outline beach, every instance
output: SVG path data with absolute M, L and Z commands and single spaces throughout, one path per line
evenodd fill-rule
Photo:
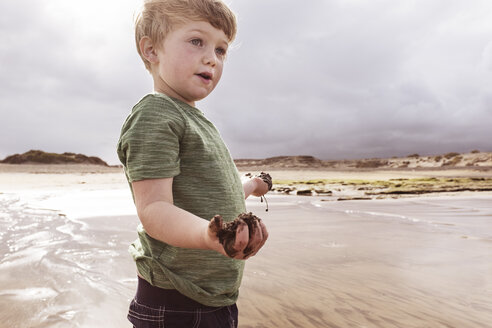
M 492 192 L 467 192 L 437 193 L 366 200 L 337 201 L 338 196 L 328 195 L 301 196 L 276 193 L 267 196 L 269 211 L 265 212 L 265 203 L 254 197 L 247 200 L 247 209 L 264 219 L 271 235 L 263 249 L 247 262 L 238 303 L 240 314 L 239 327 L 492 327 Z M 136 286 L 135 266 L 126 250 L 136 236 L 137 217 L 122 169 L 79 165 L 0 165 L 0 327 L 132 327 L 126 319 L 126 312 Z M 273 180 L 354 179 L 380 180 L 437 177 L 490 177 L 490 173 L 470 170 L 448 171 L 380 171 L 272 170 Z

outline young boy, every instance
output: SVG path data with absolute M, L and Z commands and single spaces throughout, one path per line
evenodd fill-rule
M 195 106 L 195 102 L 208 96 L 220 80 L 228 48 L 236 33 L 236 19 L 228 7 L 221 0 L 146 0 L 143 9 L 137 19 L 135 32 L 138 51 L 154 81 L 154 93 L 146 96 L 135 106 L 123 126 L 118 144 L 118 155 L 125 169 L 141 224 L 138 229 L 138 240 L 131 245 L 130 251 L 137 265 L 138 283 L 136 295 L 130 306 L 128 317 L 135 327 L 237 327 L 237 309 L 235 305 L 244 267 L 244 259 L 254 255 L 264 244 L 268 236 L 265 225 L 256 218 L 247 224 L 239 219 L 232 244 L 224 249 L 223 241 L 219 241 L 217 227 L 222 227 L 221 218 L 213 215 L 220 214 L 224 221 L 231 221 L 246 210 L 244 201 L 249 195 L 263 196 L 272 185 L 258 176 L 241 181 L 233 161 L 216 128 Z

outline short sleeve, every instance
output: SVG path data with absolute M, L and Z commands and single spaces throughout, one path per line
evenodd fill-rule
M 164 98 L 147 95 L 133 109 L 123 126 L 118 144 L 118 156 L 125 168 L 126 174 L 129 182 L 155 178 L 163 178 L 174 177 L 180 173 L 180 141 L 184 132 L 185 123 L 181 114 L 174 103 Z

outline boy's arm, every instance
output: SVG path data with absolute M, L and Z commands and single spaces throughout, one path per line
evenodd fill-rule
M 165 178 L 163 179 L 151 179 L 132 182 L 132 186 L 138 215 L 145 230 L 151 237 L 177 247 L 214 250 L 226 256 L 227 255 L 222 245 L 213 231 L 209 228 L 209 221 L 201 218 L 173 205 L 172 186 L 173 178 Z M 249 239 L 249 231 L 247 226 L 238 227 L 235 240 L 234 249 L 239 250 L 237 258 L 241 258 L 242 250 L 248 246 L 255 248 L 255 254 L 264 243 L 263 239 L 267 238 L 268 234 L 262 222 L 262 227 L 255 232 Z

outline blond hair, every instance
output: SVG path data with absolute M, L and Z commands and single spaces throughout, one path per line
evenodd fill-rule
M 139 44 L 142 37 L 149 37 L 154 44 L 160 44 L 171 30 L 188 21 L 206 21 L 214 27 L 223 31 L 227 37 L 229 42 L 233 41 L 236 35 L 237 29 L 236 19 L 234 13 L 220 0 L 144 0 L 142 8 L 136 17 L 135 22 L 135 39 L 138 52 L 144 63 L 146 68 L 150 71 L 150 62 L 142 55 Z

